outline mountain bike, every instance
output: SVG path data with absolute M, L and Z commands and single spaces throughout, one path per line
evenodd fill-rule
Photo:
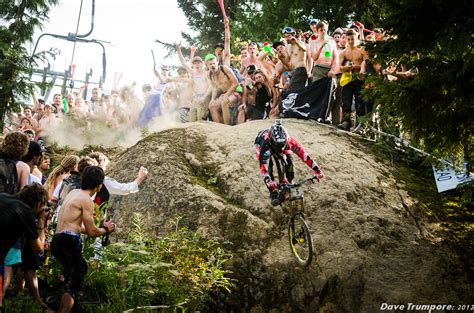
M 288 231 L 288 237 L 291 251 L 299 265 L 307 267 L 311 263 L 313 256 L 313 247 L 311 233 L 307 224 L 305 221 L 304 210 L 304 191 L 302 187 L 309 182 L 313 183 L 317 178 L 315 177 L 304 179 L 295 183 L 288 183 L 285 178 L 284 165 L 284 161 L 280 158 L 273 155 L 274 162 L 277 168 L 279 179 L 280 181 L 278 189 L 280 205 L 287 205 L 289 210 Z
M 305 179 L 292 184 L 288 183 L 286 184 L 280 184 L 279 189 L 282 198 L 281 205 L 286 202 L 289 209 L 288 232 L 288 237 L 291 251 L 299 265 L 304 266 L 309 266 L 313 257 L 313 247 L 311 233 L 307 224 L 305 221 L 304 210 L 304 192 L 302 186 L 307 183 L 310 182 L 314 183 L 315 178 Z

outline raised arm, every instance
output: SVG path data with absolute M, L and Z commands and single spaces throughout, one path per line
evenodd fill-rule
M 179 43 L 175 43 L 176 49 L 178 54 L 179 60 L 182 66 L 191 74 L 194 72 L 192 70 L 188 63 L 186 63 L 182 53 L 181 46 L 181 44 Z M 192 61 L 192 58 L 191 59 Z
M 139 190 L 138 186 L 143 182 L 148 174 L 148 170 L 144 167 L 140 167 L 137 177 L 135 180 L 129 183 L 120 183 L 116 181 L 116 180 L 106 176 L 104 180 L 104 184 L 106 187 L 108 192 L 112 195 L 126 195 L 138 192 Z
M 225 32 L 224 30 L 224 41 L 223 60 L 223 65 L 228 66 L 230 66 L 231 62 L 230 63 L 231 58 L 230 39 L 231 33 L 230 35 L 230 30 L 229 26 L 228 21 L 226 18 L 224 21 Z
M 302 50 L 304 51 L 308 50 L 306 48 L 306 44 L 302 42 L 298 39 L 296 38 L 292 38 L 295 39 L 290 42 L 297 44 L 296 45 Z
M 39 102 L 34 92 L 32 92 L 33 106 L 33 112 L 37 112 L 36 111 L 39 105 Z
M 161 84 L 163 84 L 167 83 L 168 80 L 163 79 L 163 78 L 159 72 L 158 70 L 154 69 L 154 73 L 155 75 L 159 80 Z

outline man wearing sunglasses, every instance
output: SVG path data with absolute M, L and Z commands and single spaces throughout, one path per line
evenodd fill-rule
M 288 89 L 286 94 L 297 92 L 303 89 L 306 85 L 308 78 L 308 74 L 306 68 L 306 44 L 301 41 L 296 37 L 296 33 L 294 29 L 290 27 L 285 27 L 282 32 L 283 33 L 283 37 L 287 43 L 286 47 L 287 53 L 289 57 L 292 71 Z

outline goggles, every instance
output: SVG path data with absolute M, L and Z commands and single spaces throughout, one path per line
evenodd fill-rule
M 289 27 L 285 27 L 282 31 L 282 34 L 294 34 L 292 35 L 296 34 L 296 33 L 293 28 Z

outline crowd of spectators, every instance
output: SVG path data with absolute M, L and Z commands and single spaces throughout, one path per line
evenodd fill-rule
M 250 120 L 282 117 L 280 102 L 290 93 L 299 92 L 311 83 L 327 77 L 331 78 L 331 95 L 327 112 L 322 121 L 346 130 L 355 124 L 355 116 L 363 116 L 372 110 L 370 103 L 364 102 L 361 96 L 365 75 L 382 75 L 391 80 L 415 74 L 395 64 L 384 66 L 372 62 L 363 46 L 363 42 L 385 40 L 383 29 L 366 30 L 362 24 L 356 22 L 349 28 L 336 28 L 329 34 L 328 22 L 312 19 L 308 22 L 310 30 L 306 31 L 285 27 L 281 32 L 281 40 L 273 43 L 250 42 L 240 48 L 240 55 L 232 55 L 230 47 L 231 32 L 226 19 L 224 23 L 224 43 L 216 43 L 214 52 L 206 54 L 204 59 L 196 55 L 196 50 L 193 46 L 188 60 L 182 55 L 180 43 L 175 46 L 181 65 L 174 77 L 167 66 L 153 70 L 158 80 L 155 85 L 149 84 L 142 86 L 141 95 L 135 86 L 114 87 L 109 94 L 103 94 L 102 88 L 94 87 L 90 98 L 86 99 L 84 86 L 66 95 L 55 94 L 49 104 L 33 95 L 32 106 L 21 108 L 19 112 L 10 112 L 5 120 L 4 134 L 16 131 L 24 132 L 36 140 L 47 141 L 48 136 L 54 138 L 55 124 L 62 124 L 64 119 L 75 121 L 74 128 L 86 132 L 95 122 L 113 129 L 111 133 L 120 134 L 134 128 L 146 128 L 154 119 L 170 115 L 175 122 L 188 122 L 206 120 L 233 125 Z
M 0 146 L 0 312 L 2 308 L 3 297 L 14 291 L 18 292 L 26 287 L 36 303 L 44 309 L 49 310 L 40 293 L 37 272 L 49 257 L 57 259 L 63 267 L 65 293 L 61 302 L 61 308 L 68 312 L 82 293 L 84 280 L 87 269 L 86 263 L 81 253 L 82 249 L 81 232 L 93 237 L 107 235 L 115 229 L 115 225 L 107 219 L 107 206 L 110 195 L 126 195 L 140 191 L 138 187 L 144 180 L 149 172 L 142 166 L 138 171 L 137 178 L 129 183 L 120 183 L 104 175 L 109 160 L 103 153 L 93 152 L 81 158 L 75 154 L 56 159 L 59 163 L 51 169 L 51 158 L 46 154 L 47 150 L 31 136 L 19 131 L 7 133 Z M 102 221 L 100 225 L 95 224 L 93 217 L 99 219 L 95 207 L 101 208 Z M 70 240 L 74 241 L 74 245 L 67 245 Z
M 55 125 L 73 119 L 79 129 L 88 130 L 94 122 L 104 124 L 115 133 L 133 128 L 143 128 L 167 115 L 177 122 L 211 121 L 231 125 L 243 123 L 250 120 L 280 117 L 280 101 L 291 93 L 297 93 L 310 84 L 324 78 L 331 79 L 331 95 L 328 112 L 322 121 L 346 130 L 354 126 L 354 116 L 364 116 L 373 108 L 360 97 L 363 86 L 364 74 L 383 75 L 390 79 L 413 75 L 410 71 L 397 71 L 396 66 L 384 67 L 371 61 L 360 42 L 384 40 L 384 31 L 377 29 L 367 30 L 358 22 L 347 29 L 337 28 L 329 34 L 328 22 L 311 19 L 308 32 L 287 27 L 281 31 L 281 40 L 271 43 L 250 42 L 241 48 L 239 56 L 232 56 L 230 48 L 230 32 L 228 21 L 224 22 L 224 44 L 217 43 L 214 51 L 200 58 L 193 47 L 188 61 L 182 54 L 180 43 L 175 45 L 181 65 L 174 77 L 166 66 L 153 70 L 158 80 L 154 86 L 144 84 L 141 95 L 131 85 L 114 88 L 110 94 L 104 95 L 99 87 L 92 88 L 92 97 L 85 99 L 84 87 L 66 95 L 54 94 L 52 102 L 47 103 L 33 95 L 31 106 L 24 107 L 18 112 L 9 112 L 4 124 L 4 138 L 0 151 L 0 178 L 8 176 L 8 168 L 14 172 L 14 186 L 9 189 L 4 186 L 5 180 L 0 179 L 0 203 L 0 265 L 2 277 L 0 301 L 7 291 L 16 271 L 22 272 L 18 286 L 25 284 L 38 304 L 47 308 L 39 294 L 36 272 L 40 265 L 39 252 L 48 246 L 47 232 L 48 226 L 57 236 L 53 240 L 57 256 L 63 265 L 69 288 L 62 305 L 70 308 L 82 291 L 85 269 L 80 255 L 66 256 L 60 245 L 77 247 L 77 243 L 72 243 L 81 231 L 91 236 L 101 236 L 114 230 L 115 226 L 107 221 L 99 228 L 91 222 L 89 213 L 81 217 L 85 230 L 73 220 L 66 220 L 76 208 L 88 213 L 94 198 L 97 205 L 107 202 L 110 194 L 124 195 L 138 191 L 138 185 L 146 178 L 147 170 L 141 167 L 134 182 L 123 184 L 103 175 L 108 162 L 105 155 L 97 152 L 82 158 L 74 155 L 66 156 L 51 170 L 51 160 L 43 148 L 53 142 Z M 68 272 L 75 259 L 80 260 L 80 272 Z M 70 213 L 59 214 L 63 210 Z

